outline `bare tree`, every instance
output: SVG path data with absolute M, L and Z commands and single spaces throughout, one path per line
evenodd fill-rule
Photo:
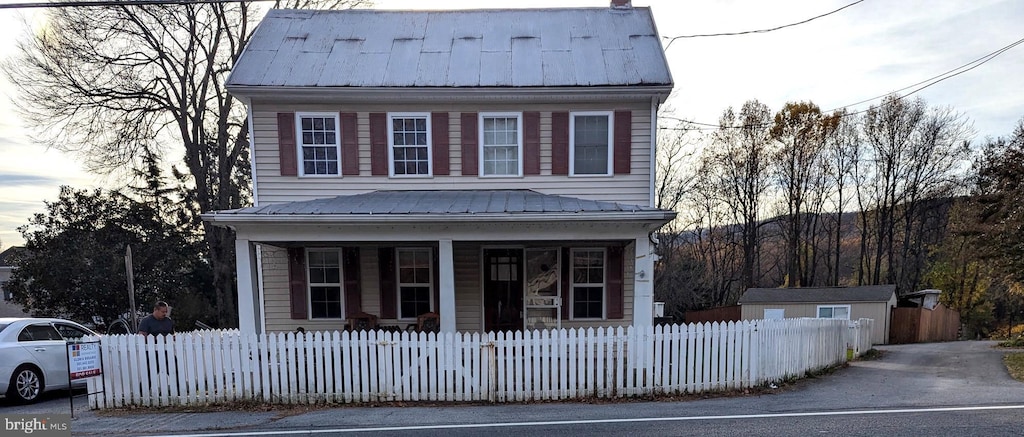
M 826 135 L 826 146 L 824 164 L 827 168 L 824 173 L 829 180 L 831 205 L 834 212 L 830 235 L 832 250 L 828 263 L 828 285 L 840 285 L 842 246 L 844 232 L 843 225 L 843 216 L 850 199 L 847 192 L 848 185 L 852 183 L 851 179 L 854 168 L 858 165 L 860 158 L 860 138 L 855 119 L 847 114 L 845 110 L 833 113 L 827 122 L 833 125 L 830 135 Z
M 772 168 L 776 183 L 782 194 L 785 228 L 783 234 L 786 245 L 785 258 L 787 285 L 794 287 L 813 285 L 813 276 L 812 260 L 808 259 L 815 252 L 806 247 L 815 237 L 823 182 L 821 173 L 827 125 L 819 108 L 811 102 L 789 102 L 775 115 L 771 135 L 778 144 L 773 155 Z
M 162 156 L 164 163 L 184 162 L 182 174 L 197 212 L 241 207 L 249 202 L 248 140 L 244 107 L 223 89 L 225 78 L 244 48 L 262 11 L 252 3 L 92 6 L 88 8 L 53 8 L 47 11 L 47 26 L 19 42 L 19 54 L 2 68 L 18 89 L 18 106 L 24 119 L 37 131 L 36 140 L 46 146 L 77 154 L 89 170 L 109 174 L 147 165 L 141 158 L 147 155 Z M 234 235 L 228 230 L 203 225 L 217 290 L 216 301 L 221 326 L 235 324 Z M 342 8 L 369 4 L 362 0 L 295 0 L 287 3 L 289 7 Z
M 905 275 L 903 267 L 909 267 L 910 257 L 922 243 L 923 230 L 930 226 L 928 214 L 933 212 L 934 201 L 951 195 L 950 189 L 956 186 L 954 175 L 968 155 L 967 139 L 972 132 L 965 118 L 946 109 L 928 109 L 922 99 L 907 100 L 896 95 L 889 95 L 877 106 L 872 106 L 864 116 L 865 159 L 861 161 L 858 184 L 863 188 L 858 199 L 862 206 L 865 237 L 870 227 L 874 253 L 868 258 L 868 250 L 862 252 L 862 267 L 868 267 L 866 281 L 873 284 L 892 283 L 905 288 L 915 286 L 920 274 Z M 872 210 L 871 219 L 867 219 L 867 207 Z M 866 249 L 868 245 L 866 237 L 861 247 Z
M 741 228 L 743 261 L 742 266 L 742 286 L 747 287 L 755 286 L 757 275 L 755 271 L 759 241 L 758 233 L 762 222 L 762 214 L 770 176 L 768 170 L 771 154 L 771 142 L 769 130 L 771 119 L 770 108 L 754 99 L 745 103 L 737 117 L 731 108 L 724 111 L 719 123 L 719 130 L 714 134 L 707 172 L 717 176 L 713 186 L 720 194 L 720 199 L 728 208 L 734 220 Z

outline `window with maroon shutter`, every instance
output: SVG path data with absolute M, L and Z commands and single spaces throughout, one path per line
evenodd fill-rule
M 540 113 L 535 112 L 523 112 L 523 139 L 524 145 L 523 156 L 524 174 L 529 175 L 540 175 Z
M 620 319 L 624 318 L 624 267 L 623 246 L 613 246 L 608 248 L 607 256 L 606 295 L 607 302 L 606 309 L 606 317 L 609 319 Z
M 589 111 L 585 112 L 571 112 L 569 119 L 570 145 L 570 175 L 600 176 L 612 174 L 613 149 L 612 126 L 612 113 L 607 111 Z
M 449 151 L 450 146 L 449 131 L 449 114 L 446 112 L 435 112 L 431 114 L 431 128 L 433 161 L 433 175 L 449 175 L 450 169 Z
M 631 111 L 626 110 L 622 111 L 615 111 L 614 116 L 614 174 L 629 174 L 631 170 L 632 134 L 632 128 Z
M 340 113 L 341 135 L 341 140 L 343 175 L 348 175 L 359 176 L 359 149 L 357 129 L 358 129 L 357 113 Z
M 522 176 L 522 171 L 522 139 L 521 134 L 522 130 L 520 113 L 480 113 L 480 134 L 479 141 L 481 149 L 480 176 Z
M 309 305 L 309 319 L 343 319 L 349 311 L 343 311 L 343 305 L 345 301 L 342 272 L 342 251 L 335 249 L 316 249 L 307 249 L 306 256 L 306 263 L 308 271 Z
M 461 148 L 462 158 L 461 162 L 462 170 L 462 175 L 478 175 L 478 148 L 479 144 L 478 137 L 478 117 L 477 113 L 462 113 L 460 118 L 461 124 Z
M 571 283 L 570 292 L 572 296 L 571 305 L 571 314 L 573 319 L 605 319 L 606 285 L 606 251 L 602 248 L 572 248 L 569 262 Z
M 397 318 L 397 313 L 396 306 L 397 302 L 396 291 L 395 250 L 393 247 L 379 247 L 378 252 L 379 282 L 380 290 L 380 298 L 381 318 L 388 319 L 393 319 Z
M 278 129 L 278 142 L 279 154 L 280 176 L 297 176 L 297 156 L 295 132 L 295 114 L 289 113 L 277 113 Z
M 566 112 L 553 112 L 551 116 L 552 168 L 552 174 L 557 175 L 565 175 L 569 174 L 569 114 Z
M 296 117 L 298 125 L 297 147 L 299 152 L 298 165 L 300 176 L 333 176 L 340 175 L 341 143 L 339 132 L 340 125 L 338 113 L 310 112 L 297 112 Z
M 357 313 L 362 312 L 361 298 L 360 263 L 360 251 L 358 247 L 348 247 L 342 249 L 342 257 L 344 266 L 343 270 L 346 318 Z
M 369 124 L 371 148 L 371 174 L 375 176 L 387 176 L 389 173 L 387 129 L 387 115 L 384 113 L 369 113 Z
M 306 281 L 305 248 L 288 248 L 287 253 L 288 260 L 289 292 L 290 313 L 292 319 L 307 319 L 307 288 Z

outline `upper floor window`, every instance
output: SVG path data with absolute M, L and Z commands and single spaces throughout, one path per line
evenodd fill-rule
M 399 319 L 409 319 L 430 311 L 433 286 L 432 269 L 432 250 L 428 248 L 398 248 L 397 253 L 398 295 Z
M 431 150 L 430 113 L 395 113 L 389 115 L 389 156 L 391 164 L 391 176 L 430 176 L 432 171 L 430 158 Z
M 341 252 L 336 249 L 310 249 L 307 256 L 308 261 L 309 313 L 311 319 L 342 319 L 344 314 L 343 305 L 341 261 Z
M 599 112 L 574 112 L 570 114 L 570 175 L 611 175 L 613 158 L 612 135 L 612 113 L 607 111 Z
M 572 304 L 572 319 L 604 319 L 605 273 L 605 249 L 571 249 L 571 282 Z
M 302 175 L 306 176 L 317 175 L 339 175 L 340 162 L 339 123 L 337 113 L 297 113 L 299 150 Z
M 480 123 L 481 151 L 480 155 L 482 176 L 522 176 L 522 139 L 521 135 L 522 129 L 520 113 L 480 113 Z

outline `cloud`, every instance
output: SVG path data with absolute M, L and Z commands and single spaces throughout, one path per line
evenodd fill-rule
M 53 177 L 35 174 L 0 173 L 0 188 L 24 186 L 52 185 L 59 184 L 59 180 Z

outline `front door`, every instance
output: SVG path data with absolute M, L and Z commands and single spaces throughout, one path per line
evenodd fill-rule
M 484 263 L 484 328 L 486 332 L 497 331 L 508 331 L 521 330 L 523 326 L 522 315 L 523 304 L 522 249 L 484 249 L 483 253 Z

